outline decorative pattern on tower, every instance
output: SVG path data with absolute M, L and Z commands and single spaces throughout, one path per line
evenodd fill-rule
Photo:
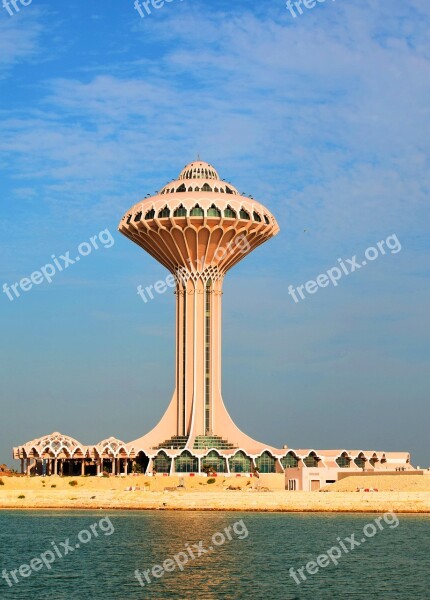
M 221 302 L 223 278 L 228 271 L 254 249 L 278 233 L 279 227 L 273 215 L 261 204 L 250 197 L 243 197 L 233 185 L 220 179 L 217 171 L 208 163 L 197 161 L 186 166 L 176 180 L 164 186 L 157 195 L 140 201 L 125 214 L 119 226 L 119 231 L 141 247 L 174 274 L 176 285 L 176 387 L 171 403 L 160 423 L 150 433 L 132 443 L 139 447 L 153 449 L 181 440 L 181 446 L 188 449 L 198 448 L 207 442 L 229 448 L 248 447 L 258 448 L 264 446 L 240 432 L 227 413 L 221 395 Z

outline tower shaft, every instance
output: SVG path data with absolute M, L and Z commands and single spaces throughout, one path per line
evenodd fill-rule
M 177 317 L 176 336 L 176 375 L 177 435 L 184 436 L 197 435 L 210 435 L 214 433 L 214 422 L 217 404 L 221 401 L 221 318 L 222 278 L 203 274 L 196 278 L 191 276 L 185 281 L 179 281 L 176 292 L 176 313 Z

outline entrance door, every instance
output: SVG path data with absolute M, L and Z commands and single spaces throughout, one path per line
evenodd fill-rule
M 320 481 L 318 480 L 311 480 L 310 485 L 311 492 L 312 491 L 318 491 L 320 488 Z

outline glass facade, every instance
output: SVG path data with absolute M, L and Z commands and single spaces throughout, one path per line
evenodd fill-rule
M 261 456 L 255 459 L 256 467 L 260 473 L 276 473 L 276 460 L 269 452 L 265 451 Z
M 197 457 L 192 456 L 187 450 L 178 457 L 174 459 L 174 468 L 175 472 L 198 472 L 198 461 Z
M 208 216 L 217 217 L 221 218 L 221 212 L 216 206 L 212 205 L 208 210 L 207 212 Z
M 316 456 L 316 455 L 312 453 L 306 457 L 303 461 L 306 467 L 312 467 L 314 468 L 318 467 L 319 460 Z
M 170 212 L 169 208 L 165 207 L 159 212 L 158 217 L 161 218 L 166 218 L 170 217 Z
M 165 452 L 159 452 L 153 460 L 153 468 L 156 472 L 163 473 L 169 473 L 172 459 L 168 457 Z
M 341 468 L 350 468 L 351 459 L 344 453 L 341 456 L 336 459 L 336 461 L 337 465 Z
M 237 216 L 235 211 L 229 207 L 227 207 L 224 211 L 224 217 L 229 218 L 236 218 L 236 216 Z
M 234 473 L 250 472 L 252 469 L 252 463 L 251 458 L 246 455 L 241 451 L 238 451 L 233 457 L 229 459 L 229 467 L 231 472 Z
M 185 208 L 181 205 L 181 206 L 174 210 L 174 217 L 185 217 L 187 214 L 187 212 Z
M 286 456 L 281 458 L 281 463 L 284 469 L 289 468 L 294 468 L 298 467 L 298 464 L 299 460 L 296 455 L 291 452 L 289 452 Z
M 202 472 L 207 468 L 211 469 L 217 473 L 224 473 L 227 471 L 226 464 L 226 459 L 222 457 L 215 451 L 211 451 L 207 456 L 202 459 Z
M 191 217 L 202 217 L 204 216 L 204 212 L 202 208 L 198 205 L 191 209 L 190 214 Z
M 354 459 L 354 464 L 355 462 L 356 466 L 363 469 L 365 466 L 366 460 L 363 455 L 359 455 L 358 457 Z

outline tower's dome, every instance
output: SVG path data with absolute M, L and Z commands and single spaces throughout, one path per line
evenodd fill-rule
M 180 180 L 189 179 L 214 179 L 219 180 L 219 176 L 216 170 L 208 163 L 201 161 L 196 161 L 187 165 L 181 172 L 178 179 Z
M 267 208 L 251 197 L 245 197 L 231 184 L 219 178 L 217 171 L 208 163 L 199 160 L 189 164 L 181 172 L 178 179 L 167 184 L 154 196 L 148 197 L 131 207 L 123 217 L 118 230 L 143 248 L 174 274 L 181 268 L 199 270 L 216 266 L 219 273 L 223 274 L 253 249 L 278 233 L 279 227 L 274 217 Z M 232 244 L 239 241 L 242 246 L 236 245 L 232 251 L 222 253 L 224 248 L 232 248 Z

